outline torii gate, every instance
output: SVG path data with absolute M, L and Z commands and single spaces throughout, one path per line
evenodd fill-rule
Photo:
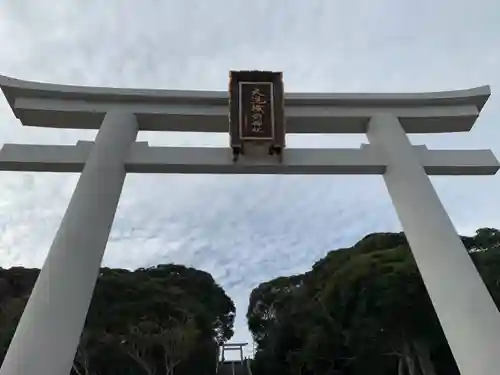
M 495 175 L 500 165 L 490 150 L 429 150 L 424 146 L 412 146 L 406 133 L 466 132 L 470 130 L 490 94 L 489 86 L 470 90 L 417 94 L 285 94 L 285 109 L 288 133 L 366 133 L 371 144 L 352 149 L 285 149 L 282 163 L 269 159 L 240 160 L 234 164 L 230 148 L 149 147 L 147 143 L 135 142 L 138 130 L 209 132 L 228 132 L 228 96 L 227 92 L 181 91 L 99 88 L 56 85 L 30 82 L 0 76 L 0 85 L 16 117 L 26 126 L 84 129 L 100 129 L 94 142 L 79 142 L 73 146 L 5 144 L 0 151 L 0 170 L 80 173 L 79 180 L 18 326 L 0 370 L 0 375 L 67 375 L 70 371 L 93 291 L 125 178 L 127 173 L 307 174 L 383 174 L 386 185 L 435 309 L 461 373 L 465 375 L 497 375 L 500 368 L 500 314 L 472 262 L 427 175 Z
M 240 355 L 239 356 L 239 361 L 243 362 L 245 358 L 243 352 L 243 348 L 249 344 L 247 343 L 226 343 L 221 345 L 220 350 L 221 355 L 220 356 L 220 361 L 223 362 L 226 360 L 225 356 L 225 352 L 228 351 L 238 351 Z

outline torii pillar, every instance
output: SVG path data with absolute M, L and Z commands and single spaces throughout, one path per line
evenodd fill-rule
M 500 314 L 442 205 L 427 175 L 493 175 L 499 170 L 500 164 L 490 150 L 429 150 L 423 146 L 412 146 L 406 134 L 469 131 L 490 94 L 488 87 L 449 92 L 416 94 L 290 94 L 285 97 L 285 111 L 289 133 L 366 133 L 371 144 L 353 149 L 286 149 L 281 163 L 269 159 L 257 160 L 241 158 L 234 164 L 230 148 L 150 147 L 135 141 L 138 130 L 227 132 L 228 93 L 184 91 L 113 89 L 54 85 L 23 81 L 0 76 L 0 85 L 14 113 L 24 125 L 63 128 L 100 129 L 95 142 L 80 142 L 75 146 L 6 144 L 0 150 L 0 170 L 81 173 L 80 178 L 2 365 L 0 375 L 66 375 L 70 372 L 126 174 L 131 173 L 302 174 L 376 174 L 383 176 L 423 279 L 457 364 L 463 375 L 497 375 L 500 368 Z
M 455 229 L 425 171 L 412 149 L 411 144 L 396 117 L 388 112 L 373 116 L 368 126 L 367 136 L 371 144 L 383 150 L 388 162 L 387 172 L 383 175 L 388 190 L 410 246 L 417 265 L 460 371 L 463 375 L 476 374 L 493 375 L 500 372 L 500 314 L 489 292 Z
M 114 111 L 106 114 L 92 150 L 86 162 L 69 204 L 27 304 L 0 370 L 0 375 L 37 374 L 44 375 L 69 374 L 90 303 L 126 174 L 124 163 L 131 145 L 135 142 L 138 129 L 136 119 L 133 114 Z

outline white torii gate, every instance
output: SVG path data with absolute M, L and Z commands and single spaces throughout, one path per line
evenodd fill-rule
M 78 172 L 80 177 L 0 370 L 0 375 L 67 375 L 70 371 L 93 291 L 123 185 L 127 173 L 310 174 L 379 174 L 383 177 L 433 304 L 461 373 L 465 375 L 497 375 L 500 368 L 500 314 L 472 262 L 427 175 L 495 175 L 500 165 L 490 150 L 429 150 L 424 146 L 412 146 L 406 133 L 469 132 L 490 94 L 489 86 L 469 90 L 419 94 L 285 94 L 285 109 L 288 133 L 366 133 L 371 144 L 354 149 L 285 149 L 282 164 L 270 159 L 240 159 L 235 165 L 230 148 L 149 147 L 146 142 L 135 142 L 138 130 L 209 132 L 228 132 L 228 93 L 222 92 L 149 90 L 78 87 L 29 82 L 0 76 L 0 85 L 15 115 L 24 125 L 33 126 L 99 130 L 95 142 L 79 142 L 73 146 L 5 144 L 0 151 L 0 171 Z

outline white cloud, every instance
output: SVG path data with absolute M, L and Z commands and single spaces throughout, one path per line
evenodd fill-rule
M 493 95 L 471 134 L 411 137 L 417 142 L 444 148 L 490 148 L 500 154 L 498 122 L 500 103 L 500 52 L 498 39 L 500 4 L 496 1 L 434 1 L 405 2 L 396 0 L 372 1 L 212 1 L 90 1 L 41 2 L 24 0 L 0 3 L 0 73 L 21 78 L 55 83 L 123 87 L 205 89 L 226 90 L 229 69 L 283 69 L 287 91 L 428 91 L 456 89 L 491 84 Z M 236 339 L 248 339 L 244 318 L 248 293 L 257 283 L 278 275 L 301 272 L 332 248 L 350 245 L 367 232 L 396 230 L 400 228 L 380 177 L 212 176 L 138 176 L 128 177 L 105 258 L 107 265 L 132 268 L 163 262 L 182 262 L 210 271 L 237 302 L 239 313 Z M 0 183 L 0 266 L 41 266 L 78 176 L 2 172 Z M 500 226 L 498 217 L 500 181 L 498 177 L 456 177 L 433 179 L 445 205 L 458 229 L 469 232 L 480 226 Z M 0 102 L 0 142 L 45 143 L 73 143 L 80 139 L 92 139 L 95 132 L 23 128 L 14 117 L 3 98 Z M 139 138 L 155 144 L 188 145 L 226 145 L 227 135 L 157 134 L 144 133 Z M 363 136 L 289 136 L 291 147 L 347 147 L 359 144 Z

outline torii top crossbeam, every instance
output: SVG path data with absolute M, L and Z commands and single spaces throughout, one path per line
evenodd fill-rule
M 135 115 L 139 130 L 206 132 L 228 132 L 228 92 L 126 89 L 72 86 L 31 82 L 0 76 L 0 85 L 14 113 L 23 125 L 30 126 L 82 129 L 99 129 L 106 113 L 113 110 L 125 110 Z M 307 94 L 293 93 L 285 95 L 285 110 L 288 133 L 366 133 L 369 121 L 376 112 L 390 112 L 397 116 L 401 125 L 406 133 L 433 133 L 470 131 L 490 94 L 488 85 L 468 90 L 413 94 Z M 139 173 L 196 173 L 283 174 L 384 174 L 387 164 L 383 155 L 371 145 L 365 145 L 360 149 L 285 149 L 283 163 L 276 163 L 272 160 L 248 160 L 234 165 L 229 148 L 152 147 L 140 142 L 133 145 L 125 163 L 126 172 Z M 0 152 L 0 170 L 81 172 L 92 146 L 92 142 L 80 142 L 75 146 L 20 145 L 5 145 Z M 427 150 L 424 145 L 415 150 L 428 175 L 475 175 L 496 173 L 500 165 L 490 150 Z
M 151 147 L 145 142 L 135 142 L 139 130 L 207 132 L 228 132 L 228 93 L 218 92 L 115 89 L 55 85 L 23 81 L 0 76 L 0 85 L 15 115 L 24 125 L 62 128 L 99 129 L 95 142 L 80 142 L 75 146 L 6 144 L 0 151 L 0 170 L 81 172 L 77 185 L 0 369 L 0 375 L 66 375 L 70 372 L 126 175 L 130 172 L 143 173 L 366 174 L 382 174 L 415 260 L 460 371 L 464 375 L 497 375 L 500 367 L 500 314 L 458 235 L 427 175 L 496 174 L 500 165 L 491 150 L 429 150 L 424 146 L 412 146 L 406 133 L 434 133 L 470 131 L 490 94 L 487 86 L 469 90 L 419 94 L 288 94 L 283 98 L 287 133 L 366 133 L 370 144 L 350 149 L 284 149 L 279 160 L 252 158 L 233 159 L 231 148 Z M 281 95 L 274 103 L 283 103 Z
M 99 129 L 106 112 L 114 108 L 125 106 L 136 115 L 140 130 L 155 131 L 217 132 L 225 134 L 228 130 L 228 92 L 164 90 L 124 89 L 58 85 L 26 81 L 0 76 L 0 85 L 14 113 L 24 125 L 79 129 Z M 436 133 L 469 131 L 490 95 L 490 90 L 487 85 L 473 89 L 431 93 L 363 94 L 285 93 L 285 110 L 287 122 L 287 133 L 366 133 L 368 122 L 373 114 L 383 109 L 390 109 L 399 119 L 406 133 Z

